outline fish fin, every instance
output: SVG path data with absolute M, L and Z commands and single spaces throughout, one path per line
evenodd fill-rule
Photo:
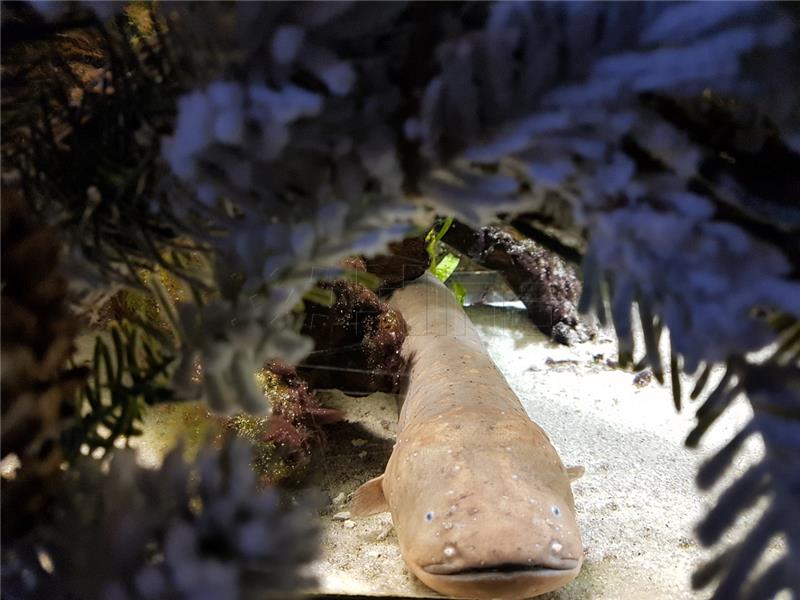
M 355 516 L 367 516 L 387 511 L 389 510 L 384 494 L 382 486 L 383 475 L 368 481 L 357 489 L 353 495 L 349 505 L 351 514 Z
M 571 482 L 576 480 L 583 476 L 585 472 L 585 468 L 582 466 L 571 466 L 566 469 L 569 478 Z

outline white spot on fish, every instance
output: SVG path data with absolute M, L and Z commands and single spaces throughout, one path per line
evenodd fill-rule
M 455 556 L 457 552 L 456 548 L 452 545 L 446 545 L 444 548 L 443 553 L 446 557 L 450 558 Z
M 536 500 L 532 497 L 528 497 L 530 498 L 528 500 L 530 504 L 537 504 Z
M 461 470 L 461 466 L 459 465 L 455 465 L 453 468 L 454 471 L 459 471 Z
M 413 452 L 412 456 L 416 457 L 416 455 L 417 457 L 419 453 L 420 452 L 417 451 Z
M 457 506 L 456 505 L 452 505 L 449 507 L 450 513 L 456 512 Z
M 453 525 L 451 522 L 444 522 L 442 525 L 442 526 L 445 530 L 449 530 L 452 529 Z
M 448 497 L 449 496 L 455 495 L 455 490 L 448 490 L 447 493 Z
M 555 541 L 551 544 L 551 548 L 554 553 L 557 553 L 561 551 L 562 547 L 563 547 L 561 543 Z
M 452 454 L 453 452 L 453 450 L 449 448 L 447 450 L 447 454 Z
M 519 476 L 516 474 L 512 474 L 511 479 L 514 480 L 519 480 Z
M 511 447 L 507 447 L 504 449 L 508 452 L 511 452 L 512 450 L 512 448 Z
M 560 511 L 559 507 L 554 505 L 551 508 L 552 513 L 557 517 L 561 515 L 561 511 Z

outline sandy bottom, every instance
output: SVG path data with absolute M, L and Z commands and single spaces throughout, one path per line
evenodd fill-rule
M 467 309 L 490 352 L 529 413 L 549 434 L 565 465 L 584 465 L 587 474 L 573 485 L 585 549 L 584 568 L 576 581 L 542 599 L 708 598 L 708 592 L 691 592 L 689 574 L 709 553 L 694 540 L 692 529 L 733 475 L 744 471 L 764 451 L 757 439 L 748 442 L 725 481 L 706 496 L 695 490 L 693 479 L 699 464 L 725 442 L 750 418 L 750 406 L 741 398 L 707 434 L 699 451 L 686 450 L 682 442 L 692 426 L 694 405 L 676 414 L 668 387 L 634 380 L 634 374 L 607 366 L 606 360 L 617 357 L 613 334 L 602 332 L 597 340 L 570 348 L 554 345 L 535 329 L 520 310 L 482 306 Z M 346 504 L 347 497 L 364 481 L 381 474 L 391 450 L 397 413 L 396 397 L 379 394 L 355 399 L 323 391 L 325 404 L 345 409 L 349 422 L 332 427 L 324 457 L 310 478 L 328 494 L 332 502 L 322 518 L 324 530 L 321 556 L 311 569 L 321 582 L 317 594 L 429 598 L 440 597 L 412 577 L 403 566 L 389 514 L 351 520 Z M 738 528 L 747 527 L 760 513 L 759 506 L 741 519 Z
M 676 414 L 668 387 L 635 379 L 634 374 L 613 368 L 605 361 L 616 358 L 616 345 L 612 333 L 601 333 L 597 340 L 569 348 L 552 344 L 528 322 L 522 310 L 477 305 L 467 310 L 495 360 L 532 418 L 548 432 L 565 465 L 584 465 L 587 474 L 573 485 L 579 522 L 585 546 L 585 562 L 580 576 L 565 588 L 540 598 L 551 600 L 708 598 L 708 591 L 691 592 L 689 574 L 710 554 L 695 541 L 691 530 L 727 483 L 761 456 L 763 449 L 758 440 L 749 440 L 725 480 L 707 495 L 699 493 L 692 483 L 699 464 L 733 436 L 750 417 L 749 404 L 740 398 L 711 429 L 697 451 L 686 450 L 682 444 L 693 423 L 694 405 Z M 322 515 L 322 546 L 319 558 L 310 568 L 320 583 L 313 595 L 335 597 L 435 598 L 440 596 L 419 583 L 403 566 L 389 514 L 351 520 L 346 499 L 360 484 L 382 473 L 393 445 L 397 415 L 397 397 L 383 394 L 353 399 L 336 392 L 319 392 L 324 405 L 345 409 L 348 421 L 332 425 L 327 431 L 328 441 L 309 474 L 309 483 L 320 487 L 331 500 Z M 196 440 L 203 436 L 204 424 L 197 414 L 174 406 L 149 412 L 143 436 L 135 441 L 143 464 L 158 465 L 164 452 L 174 445 L 177 434 Z M 741 518 L 733 535 L 737 536 L 757 518 L 764 506 L 756 507 Z M 772 544 L 771 552 L 781 552 L 780 542 Z

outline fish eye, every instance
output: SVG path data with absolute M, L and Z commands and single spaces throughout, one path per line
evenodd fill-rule
M 552 506 L 551 509 L 552 513 L 556 516 L 560 516 L 561 512 L 558 506 Z
M 433 520 L 434 514 L 433 512 L 428 512 L 425 517 L 428 522 L 430 522 Z

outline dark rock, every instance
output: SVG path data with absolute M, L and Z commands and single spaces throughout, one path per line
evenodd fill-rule
M 307 301 L 302 333 L 313 338 L 316 348 L 298 368 L 298 372 L 316 389 L 336 388 L 353 395 L 364 395 L 375 391 L 394 392 L 398 390 L 405 371 L 405 362 L 399 353 L 406 335 L 406 325 L 401 315 L 368 288 L 355 282 L 338 280 L 331 282 L 320 282 L 319 287 L 333 291 L 336 299 L 331 308 Z
M 382 279 L 381 289 L 386 290 L 397 289 L 406 281 L 413 280 L 421 276 L 428 269 L 430 262 L 424 238 L 419 237 L 405 239 L 401 242 L 396 242 L 389 245 L 389 254 L 377 256 L 365 259 L 366 270 Z
M 541 331 L 557 342 L 567 345 L 588 340 L 594 332 L 578 319 L 577 304 L 581 289 L 581 284 L 573 268 L 559 256 L 510 228 L 486 227 L 476 231 L 459 222 L 454 222 L 442 240 L 483 266 L 500 272 L 514 292 L 525 305 L 530 319 Z

